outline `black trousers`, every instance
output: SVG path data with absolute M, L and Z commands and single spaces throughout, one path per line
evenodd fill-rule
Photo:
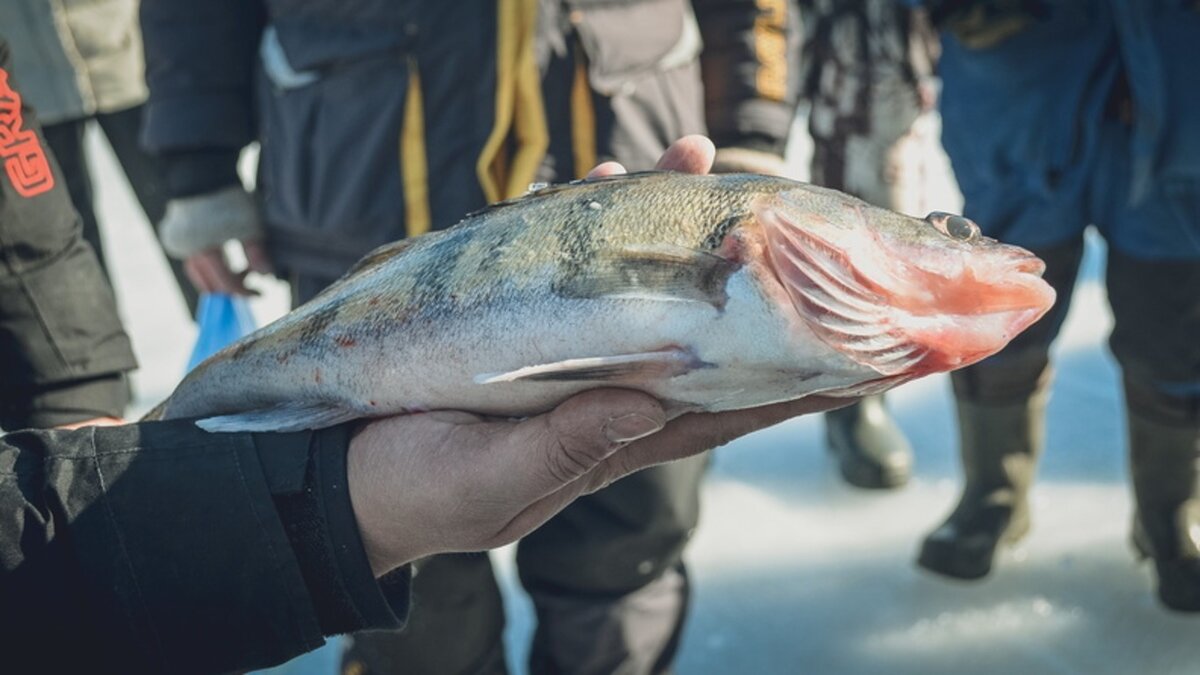
M 106 137 L 151 226 L 156 227 L 164 215 L 168 198 L 162 161 L 142 150 L 138 142 L 143 105 L 122 111 L 96 114 L 93 118 Z M 47 143 L 59 162 L 71 200 L 81 217 L 83 238 L 92 246 L 106 275 L 110 277 L 99 224 L 95 211 L 93 183 L 84 142 L 84 136 L 89 118 L 48 125 L 43 130 Z M 199 294 L 187 278 L 181 261 L 168 257 L 168 262 L 191 316 L 195 316 Z

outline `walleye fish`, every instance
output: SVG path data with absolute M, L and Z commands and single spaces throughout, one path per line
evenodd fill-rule
M 390 244 L 374 251 L 315 299 L 200 363 L 148 419 L 194 418 L 209 431 L 283 431 L 319 428 L 355 419 L 447 408 L 501 416 L 525 416 L 550 409 L 573 394 L 598 386 L 639 389 L 663 401 L 671 414 L 752 407 L 817 394 L 845 397 L 876 393 L 921 376 L 966 366 L 996 352 L 1050 308 L 1055 292 L 1040 277 L 1045 265 L 1030 252 L 983 237 L 973 221 L 937 212 L 921 220 L 885 210 L 839 192 L 775 177 L 647 172 L 548 187 L 469 215 L 452 229 Z

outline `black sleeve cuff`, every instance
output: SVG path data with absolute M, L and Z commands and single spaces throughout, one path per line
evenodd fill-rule
M 0 428 L 14 429 L 35 428 L 49 428 L 72 424 L 103 417 L 123 418 L 130 396 L 129 386 L 125 374 L 119 372 L 106 375 L 41 386 L 17 387 L 15 392 L 0 392 Z
M 293 548 L 324 634 L 329 635 L 369 629 L 382 630 L 402 628 L 409 606 L 410 567 L 405 566 L 378 580 L 374 577 L 360 537 L 347 486 L 346 458 L 349 439 L 348 424 L 318 431 L 289 434 L 255 434 L 255 439 L 280 517 Z M 307 437 L 308 457 L 298 456 L 294 449 L 305 439 L 296 437 Z
M 167 187 L 170 197 L 175 198 L 193 196 L 240 184 L 237 167 L 240 154 L 239 149 L 225 148 L 211 148 L 174 152 L 165 155 Z

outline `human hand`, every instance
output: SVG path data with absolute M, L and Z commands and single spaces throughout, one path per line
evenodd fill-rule
M 347 461 L 350 496 L 366 552 L 376 577 L 401 565 L 435 553 L 485 550 L 513 542 L 533 530 L 581 495 L 591 493 L 628 474 L 653 465 L 695 455 L 794 416 L 837 408 L 849 400 L 814 397 L 752 409 L 711 414 L 687 414 L 668 422 L 661 404 L 647 394 L 628 390 L 607 389 L 587 391 L 571 398 L 550 412 L 521 421 L 491 420 L 463 412 L 443 411 L 394 417 L 369 424 L 351 440 Z
M 248 264 L 247 268 L 238 272 L 233 271 L 222 247 L 206 249 L 190 255 L 184 262 L 184 269 L 191 283 L 202 293 L 221 293 L 246 296 L 259 296 L 260 292 L 245 285 L 245 279 L 251 271 L 266 274 L 272 273 L 272 269 L 264 247 L 261 241 L 240 241 Z
M 852 400 L 811 396 L 799 400 L 739 411 L 687 414 L 669 421 L 661 404 L 647 394 L 628 390 L 604 389 L 580 393 L 549 412 L 522 421 L 492 420 L 462 412 L 442 411 L 391 418 L 370 423 L 351 441 L 348 457 L 349 492 L 367 554 L 377 577 L 411 560 L 440 552 L 484 550 L 510 543 L 536 528 L 576 498 L 599 489 L 628 474 L 650 466 L 695 455 L 752 432 L 802 414 L 821 412 L 848 404 Z M 686 136 L 670 146 L 656 167 L 704 175 L 711 169 L 715 152 L 712 142 L 701 136 Z M 624 174 L 622 165 L 608 161 L 591 170 L 588 179 Z
M 272 267 L 262 243 L 262 227 L 258 210 L 251 195 L 238 185 L 207 193 L 170 200 L 159 230 L 164 249 L 173 257 L 185 260 L 185 270 L 194 286 L 202 292 L 241 295 L 257 295 L 258 291 L 245 287 L 245 278 L 250 271 L 271 274 Z M 239 272 L 233 272 L 224 253 L 223 244 L 230 239 L 239 241 L 245 254 L 248 268 Z

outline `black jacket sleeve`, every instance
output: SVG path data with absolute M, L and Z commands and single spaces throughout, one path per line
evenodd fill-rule
M 122 374 L 136 365 L 129 340 L 120 323 L 112 290 L 90 246 L 82 239 L 80 218 L 73 207 L 61 171 L 51 155 L 32 112 L 20 95 L 19 79 L 9 71 L 9 49 L 0 36 L 0 310 L 0 427 L 64 424 L 106 415 L 121 416 L 128 397 Z
M 146 78 L 150 93 L 143 124 L 143 144 L 149 151 L 166 159 L 168 189 L 173 197 L 189 196 L 237 184 L 237 152 L 257 137 L 253 97 L 258 48 L 265 21 L 265 10 L 260 0 L 142 0 L 140 14 L 147 63 Z
M 692 0 L 704 42 L 701 62 L 705 93 L 706 118 L 710 136 L 718 148 L 737 147 L 783 155 L 798 103 L 801 83 L 799 62 L 802 33 L 796 0 Z
M 298 434 L 207 434 L 185 420 L 70 431 L 14 432 L 0 438 L 0 648 L 11 672 L 201 673 L 267 667 L 322 645 L 322 635 L 368 628 L 398 628 L 408 608 L 408 572 L 405 568 L 378 582 L 373 578 L 356 527 L 347 492 L 345 462 L 348 437 L 345 427 Z

